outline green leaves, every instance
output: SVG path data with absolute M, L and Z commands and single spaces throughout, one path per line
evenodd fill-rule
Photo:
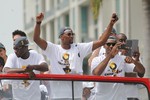
M 94 20 L 97 20 L 99 14 L 99 10 L 102 3 L 102 0 L 90 0 L 90 6 L 92 10 Z

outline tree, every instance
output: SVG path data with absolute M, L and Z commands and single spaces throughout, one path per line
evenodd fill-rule
M 101 6 L 102 2 L 102 0 L 90 0 L 90 6 L 92 10 L 94 20 L 97 20 L 99 14 L 99 10 Z

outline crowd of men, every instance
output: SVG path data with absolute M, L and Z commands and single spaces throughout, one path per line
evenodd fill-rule
M 126 55 L 129 49 L 126 45 L 127 38 L 125 34 L 121 33 L 117 34 L 116 30 L 113 27 L 118 20 L 118 16 L 114 12 L 112 15 L 109 23 L 107 27 L 103 33 L 99 36 L 98 40 L 93 41 L 86 43 L 74 43 L 73 41 L 75 34 L 70 27 L 64 27 L 60 30 L 59 34 L 59 38 L 62 42 L 59 44 L 55 44 L 49 41 L 44 40 L 40 37 L 41 33 L 41 24 L 44 18 L 44 14 L 40 12 L 40 14 L 36 16 L 36 22 L 33 39 L 36 44 L 41 48 L 42 52 L 50 61 L 50 65 L 46 62 L 43 56 L 36 51 L 29 48 L 29 42 L 25 32 L 20 30 L 16 30 L 12 33 L 13 45 L 14 53 L 7 56 L 6 53 L 6 49 L 4 45 L 0 42 L 0 69 L 1 73 L 24 73 L 29 74 L 31 79 L 35 77 L 35 74 L 62 74 L 83 75 L 83 64 L 83 60 L 87 55 L 92 54 L 88 61 L 91 71 L 90 75 L 102 76 L 125 77 L 132 77 L 131 72 L 134 77 L 143 77 L 145 73 L 145 69 L 143 65 L 140 60 L 140 56 L 139 49 L 136 50 L 133 55 L 130 56 Z M 4 95 L 0 95 L 0 100 L 8 100 L 6 99 L 13 100 L 72 100 L 72 93 L 71 86 L 72 88 L 71 82 L 65 81 L 50 81 L 28 80 L 11 80 L 7 81 L 3 80 L 1 82 L 1 90 L 0 92 Z M 122 91 L 128 86 L 122 83 L 116 83 L 94 82 L 78 82 L 75 86 L 75 100 L 127 100 L 133 97 L 133 100 L 139 100 L 138 93 L 138 85 L 127 85 L 134 88 L 134 91 L 137 90 L 136 94 L 132 94 L 132 90 L 126 89 L 128 90 Z M 40 91 L 42 90 L 48 93 L 43 96 L 43 92 Z M 10 91 L 9 95 L 7 90 L 11 90 Z M 4 94 L 7 94 L 5 97 Z M 89 66 L 84 66 L 85 67 Z

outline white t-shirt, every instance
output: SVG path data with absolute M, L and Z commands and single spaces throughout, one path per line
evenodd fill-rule
M 54 74 L 66 74 L 64 70 L 64 69 L 67 65 L 72 70 L 68 73 L 71 74 L 78 74 L 82 75 L 83 71 L 82 67 L 83 63 L 83 59 L 89 54 L 93 51 L 92 50 L 93 42 L 86 43 L 82 43 L 72 44 L 70 49 L 66 50 L 61 47 L 61 45 L 57 45 L 50 42 L 46 42 L 48 43 L 46 50 L 43 51 L 44 54 L 49 58 L 51 67 L 51 73 Z M 51 81 L 51 93 L 50 97 L 53 98 L 72 98 L 72 82 L 70 81 Z M 82 82 L 77 82 L 74 86 L 74 93 L 75 93 L 74 97 L 77 98 L 81 98 L 82 92 Z
M 138 98 L 138 100 L 140 96 L 139 91 L 139 86 L 142 84 L 125 84 L 125 93 L 127 96 L 127 98 Z M 135 66 L 133 63 L 128 65 L 132 66 Z M 133 72 L 132 70 L 131 72 Z M 133 93 L 133 91 L 134 91 L 134 92 Z
M 50 42 L 46 42 L 48 43 L 46 50 L 43 51 L 44 54 L 49 58 L 51 67 L 51 72 L 54 74 L 65 74 L 64 70 L 62 69 L 64 68 L 68 65 L 70 66 L 71 72 L 69 73 L 78 74 L 82 74 L 83 72 L 82 67 L 83 63 L 83 59 L 89 54 L 93 51 L 92 50 L 93 42 L 87 43 L 82 43 L 72 44 L 70 49 L 67 50 L 62 48 L 61 45 L 57 45 Z M 63 57 L 65 56 L 63 55 L 69 55 L 68 60 L 65 61 Z
M 126 100 L 126 97 L 124 89 L 124 84 L 120 83 L 111 83 L 101 82 L 97 82 L 96 85 L 96 94 L 95 96 L 96 100 Z M 124 77 L 125 73 L 125 72 L 129 72 L 133 71 L 134 67 L 135 66 L 131 66 L 128 64 L 126 64 L 124 60 L 125 56 L 116 55 L 114 58 L 110 59 L 110 60 L 107 65 L 105 69 L 101 75 L 102 76 L 115 76 Z M 100 55 L 102 56 L 96 57 L 94 58 L 91 65 L 92 69 L 91 71 L 93 71 L 95 67 L 96 68 L 98 64 L 104 60 L 106 58 L 105 55 Z
M 39 100 L 41 99 L 41 95 L 39 87 L 40 83 L 40 81 L 36 80 L 38 81 L 32 80 L 12 80 L 11 83 L 12 84 L 13 98 L 16 100 Z M 6 63 L 4 67 L 15 68 L 21 68 L 28 65 L 35 65 L 43 63 L 41 62 L 45 62 L 45 61 L 42 55 L 39 54 L 35 52 L 29 51 L 30 53 L 30 55 L 28 59 L 22 59 L 17 57 L 15 53 L 9 55 Z M 37 74 L 41 72 L 39 71 L 35 71 L 35 70 L 33 71 Z M 27 82 L 27 84 L 24 84 L 24 82 Z
M 101 46 L 99 51 L 99 55 L 98 56 L 104 55 L 106 52 L 105 48 L 103 47 L 105 46 Z

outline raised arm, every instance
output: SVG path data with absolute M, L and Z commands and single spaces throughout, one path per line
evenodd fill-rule
M 40 31 L 41 24 L 44 18 L 44 14 L 42 13 L 40 13 L 40 14 L 36 16 L 36 23 L 34 31 L 34 35 L 33 39 L 36 44 L 43 50 L 45 50 L 47 46 L 47 43 L 44 39 L 40 38 L 40 34 L 41 30 Z
M 125 61 L 128 63 L 134 63 L 135 66 L 133 71 L 136 72 L 137 72 L 137 73 L 139 77 L 143 77 L 145 73 L 145 69 L 143 65 L 140 61 L 139 58 L 140 56 L 139 47 L 136 52 L 135 50 L 132 56 L 133 57 L 126 57 Z
M 103 34 L 101 36 L 98 41 L 94 41 L 93 47 L 92 50 L 94 50 L 101 46 L 105 44 L 107 40 L 111 33 L 113 26 L 117 21 L 118 19 L 118 15 L 117 17 L 116 13 L 113 13 L 109 24 L 107 28 Z
M 143 65 L 138 61 L 135 60 L 131 57 L 127 56 L 125 59 L 126 63 L 133 63 L 135 66 L 133 71 L 138 73 L 139 78 L 140 77 L 143 77 L 145 73 L 145 69 Z

